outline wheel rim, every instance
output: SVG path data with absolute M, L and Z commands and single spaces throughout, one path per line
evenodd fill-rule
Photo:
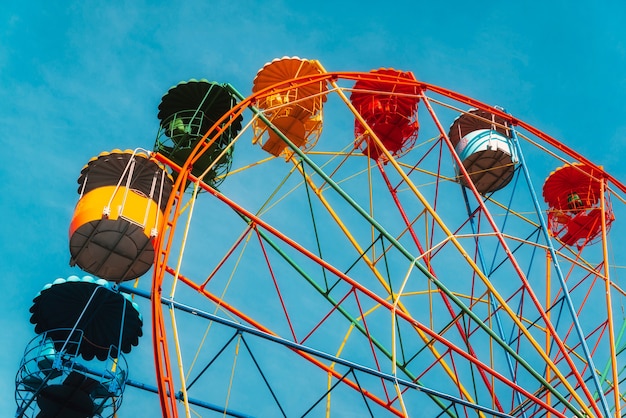
M 611 278 L 614 268 L 605 227 L 598 244 L 568 247 L 547 236 L 546 203 L 538 201 L 536 192 L 549 172 L 571 160 L 596 168 L 605 192 L 602 199 L 603 219 L 618 211 L 624 186 L 603 170 L 549 136 L 495 108 L 441 88 L 414 81 L 389 78 L 389 83 L 412 83 L 419 91 L 420 134 L 412 148 L 397 160 L 391 153 L 381 162 L 362 155 L 350 137 L 353 120 L 362 123 L 347 99 L 355 80 L 375 80 L 371 73 L 322 73 L 318 76 L 289 80 L 291 86 L 327 82 L 325 115 L 332 113 L 344 126 L 335 126 L 328 119 L 318 144 L 306 153 L 294 148 L 286 161 L 272 158 L 257 147 L 232 167 L 219 192 L 204 184 L 206 203 L 183 194 L 183 175 L 176 184 L 178 199 L 169 199 L 169 232 L 161 236 L 152 294 L 156 366 L 163 412 L 176 417 L 181 383 L 174 371 L 175 339 L 190 339 L 188 334 L 166 324 L 160 296 L 185 304 L 194 294 L 214 309 L 196 309 L 196 316 L 210 322 L 233 317 L 244 325 L 222 324 L 233 332 L 221 335 L 223 350 L 246 347 L 254 337 L 280 346 L 263 360 L 248 346 L 250 374 L 259 375 L 270 405 L 267 411 L 248 406 L 235 394 L 232 368 L 222 376 L 221 385 L 230 389 L 211 402 L 236 414 L 234 405 L 241 405 L 243 413 L 301 415 L 309 411 L 331 411 L 344 400 L 375 416 L 382 409 L 394 414 L 466 416 L 475 413 L 522 416 L 615 414 L 619 404 L 617 350 L 623 320 L 612 313 L 623 301 L 623 292 Z M 461 167 L 443 126 L 473 106 L 511 123 L 522 160 L 508 186 L 486 197 L 455 182 L 454 166 Z M 270 378 L 293 388 L 310 381 L 320 385 L 306 401 L 285 400 Z M 262 372 L 291 351 L 307 375 L 303 381 L 290 363 L 273 374 Z M 247 106 L 270 94 L 269 88 L 243 99 L 231 112 L 261 119 L 263 114 L 247 110 Z M 190 375 L 189 399 L 195 399 L 193 389 L 210 380 L 206 372 Z M 250 125 L 246 125 L 236 140 L 241 151 Z M 526 154 L 541 162 L 532 165 L 523 160 Z M 196 217 L 210 212 L 213 222 Z M 182 364 L 191 356 L 181 348 Z M 204 359 L 214 369 L 221 362 Z M 175 289 L 183 284 L 194 292 Z M 170 161 L 159 155 L 155 156 L 167 165 Z M 241 225 L 233 232 L 231 220 Z M 200 144 L 190 158 L 202 152 Z M 189 159 L 181 171 L 189 171 Z M 204 210 L 191 206 L 207 204 Z

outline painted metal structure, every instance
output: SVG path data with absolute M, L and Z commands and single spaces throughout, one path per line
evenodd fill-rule
M 157 153 L 154 158 L 181 174 L 167 207 L 168 231 L 157 238 L 159 251 L 152 283 L 153 340 L 158 387 L 164 416 L 193 415 L 194 400 L 206 396 L 232 413 L 265 416 L 338 415 L 347 407 L 363 416 L 504 416 L 621 416 L 624 397 L 619 385 L 623 377 L 623 289 L 615 278 L 620 267 L 620 255 L 610 245 L 609 224 L 615 232 L 623 209 L 625 186 L 610 174 L 560 142 L 502 110 L 449 90 L 393 73 L 326 72 L 318 62 L 312 61 L 322 71 L 277 81 L 246 97 L 226 84 L 240 102 L 224 117 L 249 119 L 236 139 L 238 152 L 220 191 L 194 178 L 189 169 L 222 131 L 204 136 L 182 166 Z M 573 247 L 548 226 L 548 209 L 535 193 L 546 177 L 545 164 L 552 170 L 567 163 L 593 168 L 587 172 L 599 186 L 600 231 L 597 242 Z M 478 191 L 445 126 L 461 116 L 478 114 L 498 131 L 506 131 L 507 152 L 516 159 L 514 168 L 496 188 Z M 401 96 L 419 104 L 420 136 L 399 156 L 387 149 L 385 133 L 370 125 L 373 119 L 348 98 L 358 93 Z M 303 149 L 288 126 L 273 123 L 267 108 L 256 105 L 293 89 L 303 90 L 314 85 L 315 97 L 324 94 L 324 133 L 313 147 Z M 244 151 L 243 139 L 251 125 L 264 126 L 290 150 L 284 160 Z M 191 179 L 196 190 L 204 190 L 211 215 L 229 227 L 212 227 L 210 238 L 194 233 L 203 223 L 194 223 L 203 202 L 183 195 L 183 179 Z M 352 119 L 383 158 L 368 158 L 345 129 Z M 211 327 L 211 337 L 190 344 L 184 317 Z M 195 363 L 205 350 L 214 353 L 202 368 Z M 199 259 L 190 248 L 212 248 Z M 192 315 L 174 313 L 183 304 Z M 259 395 L 249 399 L 241 394 L 251 390 Z M 228 359 L 237 365 L 217 366 Z M 272 349 L 257 340 L 271 341 Z
M 288 56 L 266 64 L 257 74 L 248 97 L 229 84 L 192 80 L 169 89 L 159 107 L 159 131 L 151 159 L 166 168 L 174 181 L 160 212 L 159 233 L 149 236 L 155 252 L 152 279 L 120 286 L 150 303 L 156 387 L 129 380 L 128 385 L 157 393 L 162 416 L 345 416 L 348 411 L 356 416 L 537 417 L 623 416 L 625 293 L 618 276 L 626 258 L 611 242 L 623 232 L 626 186 L 609 173 L 559 141 L 505 111 L 450 90 L 419 81 L 412 73 L 388 68 L 364 72 L 328 72 L 318 61 Z M 593 228 L 574 231 L 573 218 L 580 212 L 594 217 Z M 563 180 L 575 179 L 574 190 Z

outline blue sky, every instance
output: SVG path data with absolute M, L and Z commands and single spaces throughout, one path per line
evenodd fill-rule
M 67 230 L 76 199 L 76 180 L 83 165 L 99 152 L 116 148 L 150 147 L 158 129 L 157 106 L 166 89 L 182 80 L 201 78 L 230 83 L 246 96 L 250 93 L 254 76 L 265 63 L 279 56 L 297 56 L 319 60 L 328 71 L 365 71 L 386 66 L 413 72 L 419 80 L 446 87 L 488 103 L 503 105 L 516 116 L 564 142 L 624 181 L 626 173 L 622 160 L 626 150 L 626 7 L 622 1 L 443 2 L 399 1 L 392 3 L 324 0 L 312 3 L 281 1 L 137 1 L 27 2 L 11 0 L 0 9 L 0 124 L 3 134 L 2 195 L 3 232 L 0 240 L 3 304 L 5 313 L 0 321 L 4 345 L 0 357 L 0 410 L 14 410 L 13 381 L 24 346 L 34 335 L 28 311 L 32 299 L 45 283 L 78 272 L 68 266 Z

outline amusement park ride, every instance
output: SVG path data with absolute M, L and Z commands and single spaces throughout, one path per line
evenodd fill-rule
M 365 72 L 327 72 L 318 61 L 287 57 L 267 63 L 257 74 L 247 98 L 230 85 L 193 79 L 169 88 L 158 107 L 159 130 L 152 150 L 113 150 L 96 156 L 80 171 L 77 203 L 69 227 L 70 263 L 86 273 L 49 283 L 35 296 L 30 312 L 36 336 L 27 346 L 16 377 L 17 417 L 123 417 L 122 395 L 129 386 L 152 391 L 163 416 L 274 416 L 617 417 L 624 416 L 625 296 L 619 270 L 626 264 L 618 242 L 626 187 L 606 171 L 562 143 L 506 112 L 458 93 L 417 80 L 412 73 L 387 68 Z M 154 361 L 155 385 L 134 381 L 132 363 L 124 358 L 138 344 L 148 317 Z

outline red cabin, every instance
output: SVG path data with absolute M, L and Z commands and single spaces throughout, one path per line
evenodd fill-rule
M 602 233 L 602 208 L 600 204 L 601 188 L 600 172 L 592 167 L 578 163 L 565 165 L 552 172 L 545 181 L 543 188 L 544 199 L 549 206 L 548 219 L 551 233 L 565 244 L 569 246 L 576 246 L 580 249 L 592 242 Z M 614 219 L 610 206 L 606 204 L 604 209 L 606 214 L 605 219 L 607 230 Z
M 370 134 L 370 128 L 389 152 L 395 156 L 400 156 L 412 146 L 417 138 L 419 126 L 417 119 L 417 108 L 419 100 L 417 86 L 409 82 L 416 80 L 411 72 L 402 72 L 392 69 L 381 69 L 371 71 L 371 73 L 381 75 L 380 80 L 360 80 L 355 83 L 354 90 L 350 98 L 353 105 L 369 126 L 364 126 L 359 120 L 355 120 L 355 135 L 357 139 L 357 145 L 363 153 L 373 159 L 377 160 L 383 155 L 382 151 Z

